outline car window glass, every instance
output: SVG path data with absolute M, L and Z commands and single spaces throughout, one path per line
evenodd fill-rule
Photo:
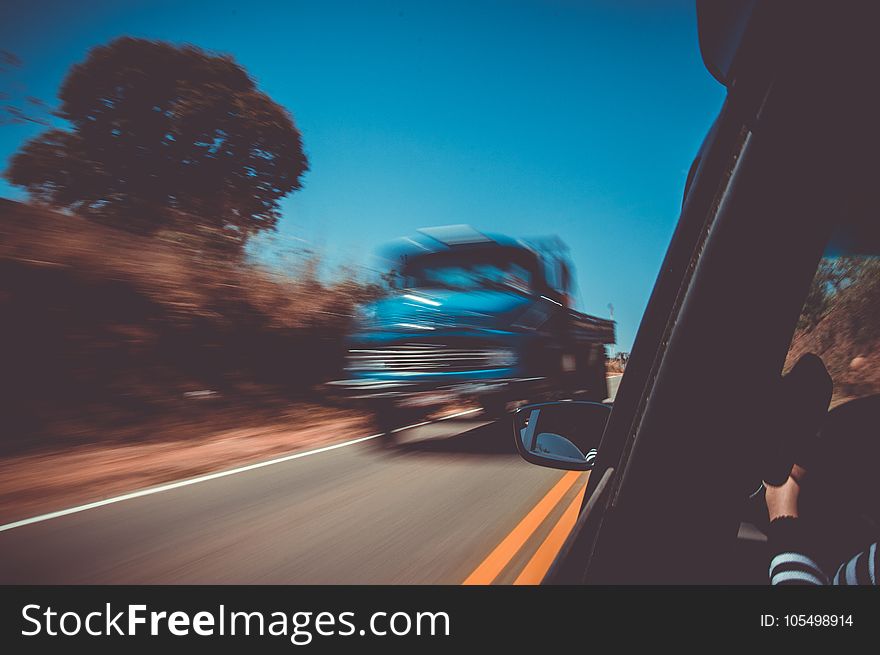
M 832 406 L 857 398 L 880 393 L 880 256 L 855 255 L 826 257 L 821 260 L 803 307 L 786 359 L 785 370 L 789 369 L 803 354 L 811 352 L 821 357 L 834 381 L 834 392 Z

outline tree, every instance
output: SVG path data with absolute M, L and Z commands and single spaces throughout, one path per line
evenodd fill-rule
M 231 57 L 210 55 L 195 47 L 124 37 L 91 50 L 85 61 L 72 67 L 61 87 L 58 115 L 70 123 L 72 130 L 52 129 L 27 142 L 13 158 L 5 176 L 11 183 L 25 187 L 34 199 L 139 233 L 152 233 L 166 226 L 217 233 L 239 248 L 250 234 L 276 226 L 280 198 L 301 187 L 301 177 L 309 169 L 300 134 L 289 113 L 256 87 L 254 80 Z

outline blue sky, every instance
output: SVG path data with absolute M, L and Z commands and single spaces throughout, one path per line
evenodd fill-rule
M 704 70 L 698 48 L 693 2 L 455 1 L 264 2 L 200 1 L 52 2 L 11 0 L 0 8 L 0 46 L 23 59 L 23 67 L 0 77 L 0 83 L 15 94 L 36 96 L 52 103 L 69 66 L 85 57 L 88 49 L 122 34 L 189 43 L 234 56 L 272 98 L 289 109 L 302 133 L 311 166 L 302 190 L 283 200 L 283 216 L 275 243 L 310 246 L 325 253 L 329 262 L 376 267 L 373 254 L 380 244 L 424 226 L 457 223 L 520 237 L 556 233 L 569 245 L 577 269 L 582 310 L 605 316 L 613 302 L 621 350 L 629 350 L 678 215 L 687 168 L 723 100 L 723 88 Z M 23 142 L 43 129 L 32 125 L 4 125 L 0 127 L 0 166 Z M 23 198 L 23 193 L 0 180 L 0 196 Z

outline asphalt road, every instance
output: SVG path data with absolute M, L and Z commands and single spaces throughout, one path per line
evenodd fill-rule
M 383 451 L 375 439 L 105 505 L 0 531 L 0 583 L 173 583 L 332 584 L 389 583 L 538 582 L 573 520 L 574 507 L 588 475 L 545 469 L 524 463 L 515 452 L 508 422 L 488 422 L 473 414 L 401 431 L 397 448 Z

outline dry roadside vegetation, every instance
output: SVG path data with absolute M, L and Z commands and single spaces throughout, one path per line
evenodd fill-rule
M 628 357 L 628 353 L 619 353 L 618 355 L 607 360 L 606 368 L 608 375 L 620 375 L 624 373 L 626 364 L 626 358 Z
M 880 393 L 880 257 L 841 257 L 823 261 L 815 278 L 786 361 L 787 369 L 802 355 L 811 351 L 821 357 L 833 378 L 835 386 L 833 405 L 850 399 Z
M 75 444 L 110 443 L 203 436 L 211 431 L 288 420 L 292 411 L 300 421 L 306 404 L 334 406 L 320 391 L 320 384 L 337 373 L 343 354 L 343 338 L 355 305 L 378 291 L 346 275 L 331 284 L 319 279 L 315 257 L 303 256 L 289 275 L 271 272 L 245 259 L 206 247 L 206 242 L 171 231 L 144 237 L 70 215 L 0 199 L 0 351 L 3 409 L 0 415 L 0 450 L 4 454 L 68 447 Z M 350 410 L 337 409 L 350 418 Z

